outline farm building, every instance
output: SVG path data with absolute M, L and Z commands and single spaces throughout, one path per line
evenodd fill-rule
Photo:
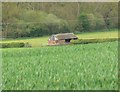
M 56 45 L 69 44 L 71 40 L 75 40 L 79 38 L 72 33 L 62 33 L 60 34 L 56 34 L 51 36 L 48 41 L 48 45 Z

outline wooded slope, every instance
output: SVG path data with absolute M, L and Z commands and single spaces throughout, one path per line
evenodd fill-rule
M 7 3 L 2 3 L 2 19 L 3 27 L 2 32 L 4 37 L 16 38 L 19 37 L 33 37 L 47 35 L 56 34 L 54 33 L 71 32 L 77 33 L 81 32 L 94 31 L 106 29 L 106 30 L 115 29 L 118 27 L 118 3 L 107 3 L 103 2 L 99 3 L 98 2 L 94 3 L 88 3 L 82 2 L 77 3 L 70 2 L 72 3 L 63 3 L 53 2 L 55 3 L 50 2 L 42 3 L 35 2 L 30 3 L 20 2 L 9 3 L 5 2 Z

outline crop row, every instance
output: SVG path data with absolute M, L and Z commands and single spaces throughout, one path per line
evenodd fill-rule
M 8 49 L 4 49 L 2 50 L 3 54 L 3 64 L 2 62 L 3 70 L 3 89 L 10 89 L 8 90 L 17 89 L 26 89 L 24 90 L 31 89 L 82 89 L 80 90 L 89 89 L 117 89 L 118 80 L 117 75 L 118 77 L 118 69 L 117 71 L 118 63 L 117 46 L 118 46 L 117 42 L 107 42 L 105 43 L 100 43 L 92 44 L 80 45 L 60 46 L 49 47 L 33 48 L 24 48 Z

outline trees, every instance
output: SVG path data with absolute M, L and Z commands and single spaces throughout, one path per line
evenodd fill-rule
M 15 37 L 13 38 L 20 37 L 28 37 L 48 35 L 57 33 L 68 32 L 81 32 L 94 31 L 107 28 L 108 29 L 117 28 L 118 26 L 118 8 L 117 3 L 87 3 L 83 2 L 75 3 L 52 3 L 46 2 L 48 3 L 41 3 L 21 2 L 13 2 L 15 3 L 5 2 L 7 3 L 2 3 L 2 32 L 4 37 Z
M 69 32 L 69 30 L 68 26 L 67 21 L 63 20 L 59 18 L 53 14 L 48 14 L 42 11 L 38 10 L 37 11 L 31 10 L 27 11 L 29 10 L 23 10 L 22 14 L 18 14 L 20 15 L 17 17 L 11 17 L 13 18 L 8 20 L 12 20 L 8 22 L 10 22 L 7 27 L 7 29 L 10 29 L 6 31 L 3 32 L 7 32 L 7 35 L 5 36 L 14 38 L 23 37 L 36 37 L 40 36 L 49 35 L 62 32 Z M 6 30 L 6 27 L 5 28 Z
M 79 19 L 80 24 L 81 24 L 83 32 L 84 31 L 89 31 L 90 25 L 90 24 L 87 14 L 80 14 Z
M 89 31 L 94 30 L 95 26 L 96 26 L 96 22 L 95 17 L 93 14 L 86 14 L 82 13 L 84 14 L 80 14 L 78 18 L 78 23 L 76 27 L 77 31 L 82 31 L 86 32 Z

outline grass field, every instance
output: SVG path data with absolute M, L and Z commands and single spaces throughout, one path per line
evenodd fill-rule
M 80 39 L 94 39 L 92 38 L 96 39 L 111 38 L 118 38 L 118 30 L 112 30 L 114 31 L 100 32 L 93 32 L 85 33 L 77 34 L 76 36 Z M 28 43 L 32 45 L 32 47 L 38 47 L 42 45 L 47 45 L 47 43 L 49 36 L 45 36 L 47 37 L 42 37 L 32 38 L 28 38 L 24 39 L 24 38 L 12 40 L 7 39 L 9 40 L 4 40 L 1 42 L 30 42 Z
M 118 49 L 117 51 L 118 46 L 118 42 L 114 42 L 110 42 L 100 43 L 81 45 L 61 46 L 46 47 L 36 48 L 22 48 L 6 49 L 2 49 L 3 55 L 2 69 L 3 73 L 3 89 L 9 89 L 7 90 L 18 89 L 26 89 L 24 90 L 31 89 L 35 89 L 39 90 L 40 89 L 70 89 L 79 89 L 83 90 L 94 89 L 100 90 L 105 89 L 118 89 Z M 36 40 L 38 39 L 40 38 L 36 38 Z M 46 38 L 43 39 L 47 39 L 47 36 Z

